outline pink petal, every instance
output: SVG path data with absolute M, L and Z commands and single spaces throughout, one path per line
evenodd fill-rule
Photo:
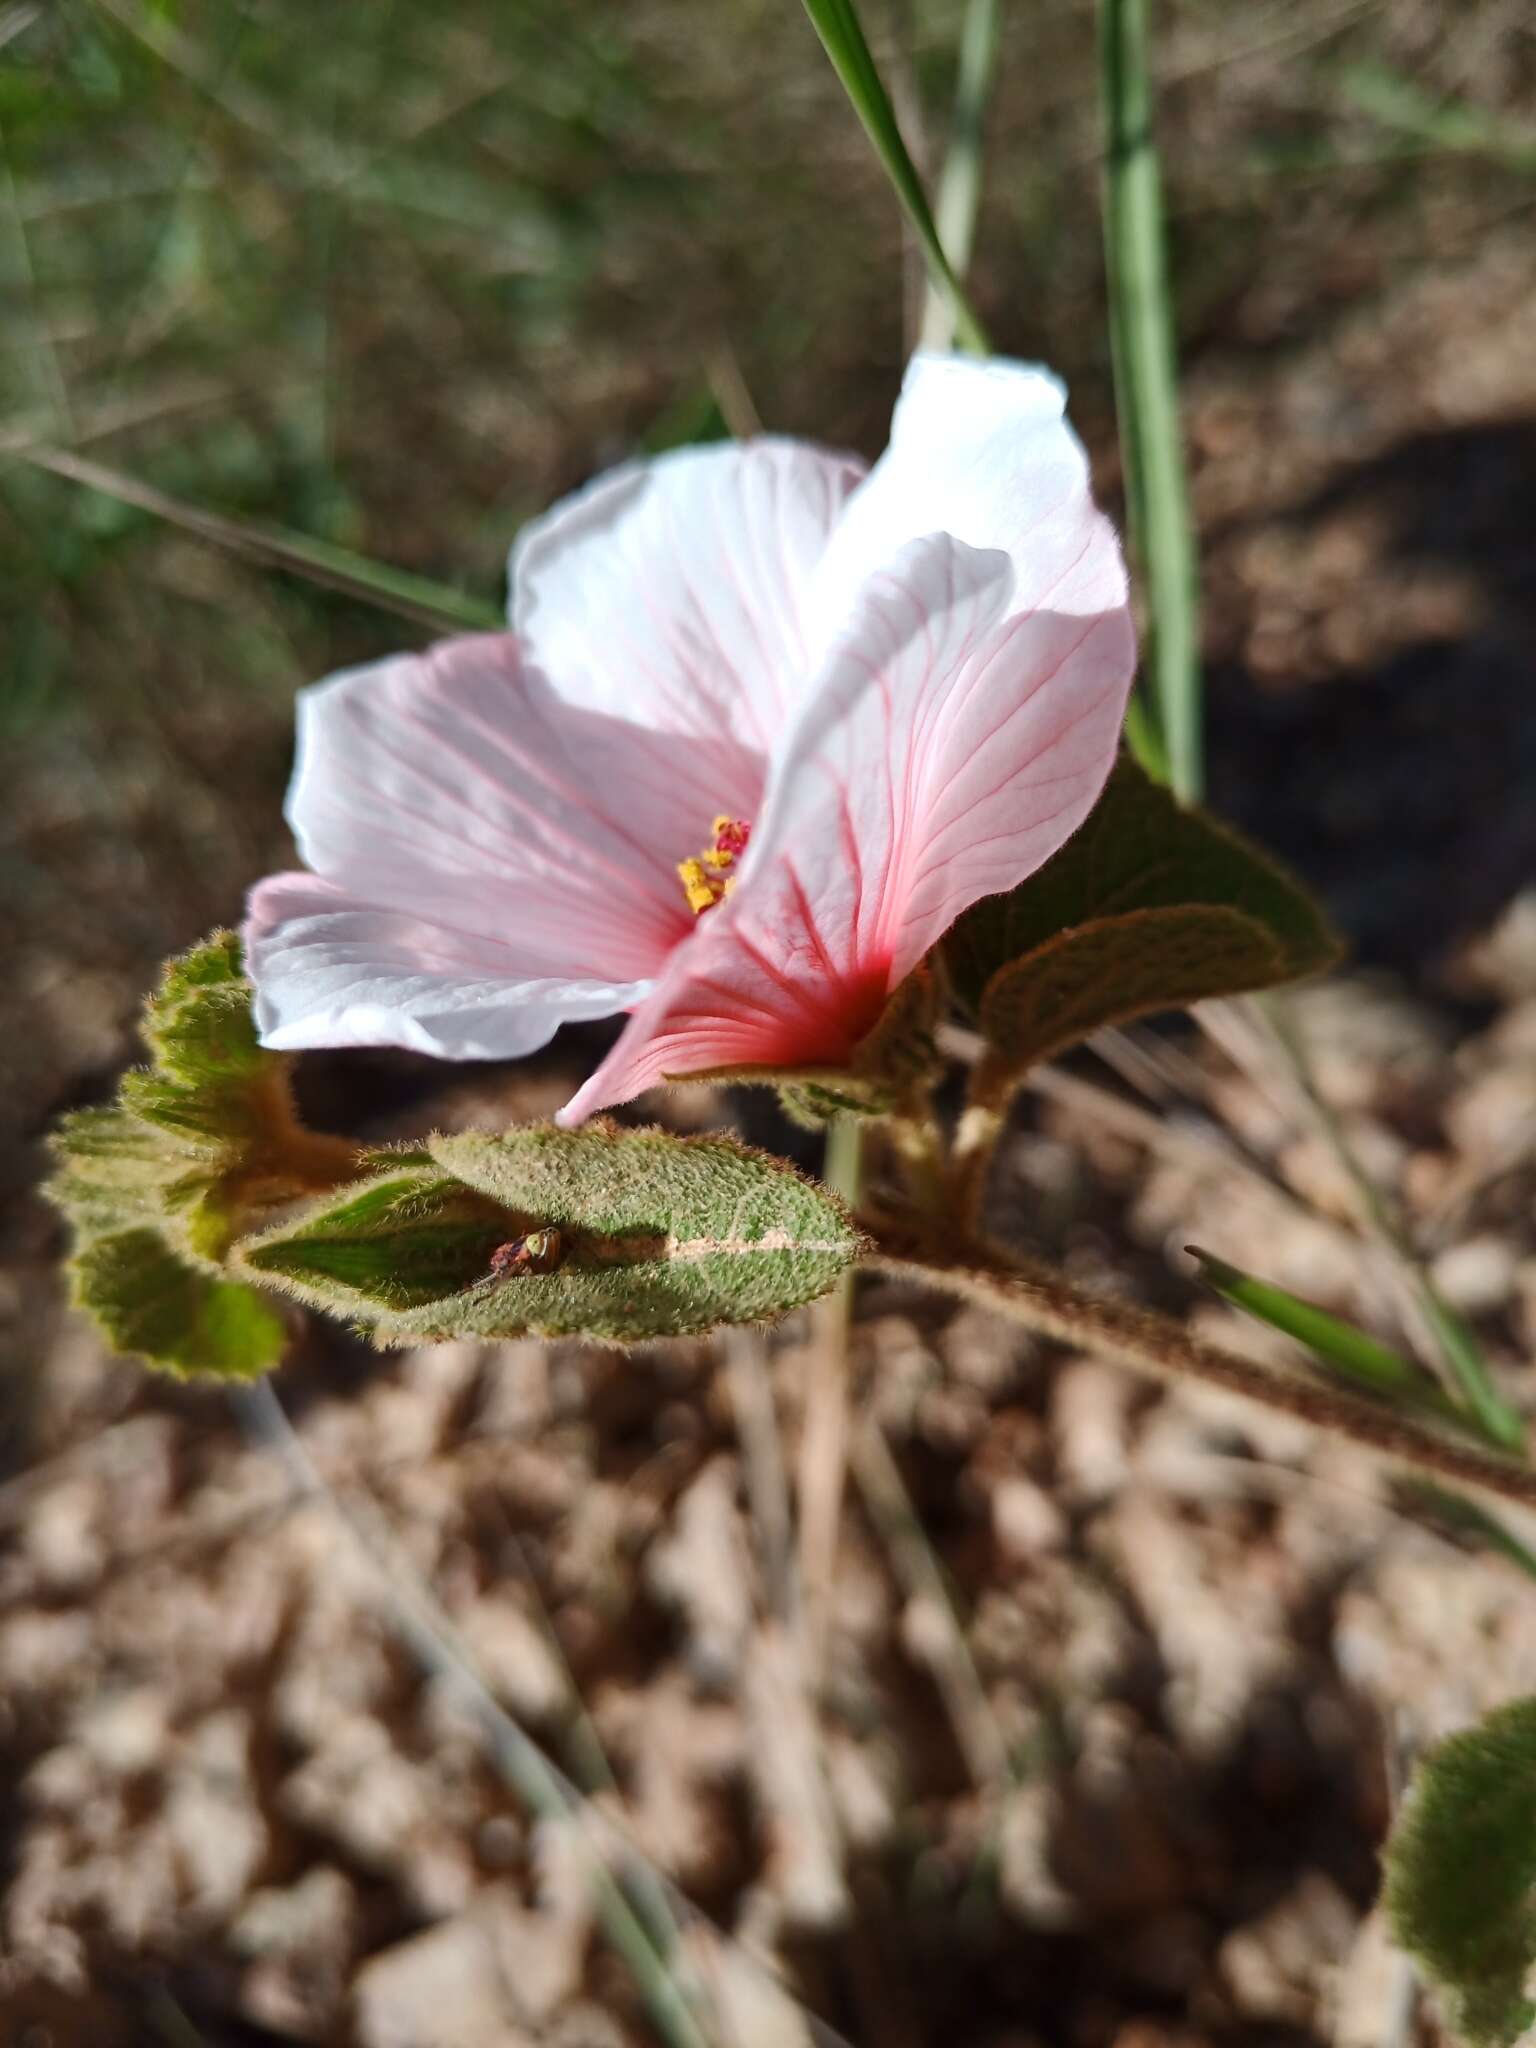
M 559 1114 L 556 1122 L 573 1127 L 601 1108 L 620 1103 L 665 1080 L 727 1068 L 760 1066 L 776 1070 L 845 1064 L 853 1048 L 878 1017 L 886 995 L 886 975 L 819 960 L 814 916 L 799 898 L 794 875 L 781 872 L 749 900 L 745 887 L 718 909 L 705 913 L 695 936 L 678 949 L 654 992 L 637 1007 L 615 1048 Z
M 531 654 L 569 700 L 675 734 L 723 733 L 767 755 L 808 671 L 804 611 L 811 575 L 861 468 L 853 459 L 782 439 L 679 450 L 605 475 L 523 530 L 510 562 L 512 624 Z
M 816 614 L 823 636 L 836 632 L 848 617 L 853 596 L 867 578 L 887 567 L 908 541 L 942 531 L 978 548 L 1002 549 L 1016 570 L 1015 609 L 1092 616 L 1116 611 L 1126 603 L 1128 587 L 1114 528 L 1093 504 L 1086 456 L 1064 417 L 1063 385 L 1045 370 L 1002 360 L 919 353 L 910 363 L 893 418 L 889 447 L 849 503 L 816 574 Z
M 523 660 L 510 634 L 460 639 L 342 675 L 300 697 L 298 762 L 287 809 L 301 853 L 308 866 L 358 899 L 513 949 L 520 975 L 613 982 L 649 979 L 692 923 L 676 879 L 675 864 L 696 849 L 717 811 L 751 816 L 759 801 L 762 769 L 756 758 L 722 735 L 664 736 L 639 723 L 565 703 Z
M 565 703 L 522 658 L 510 634 L 462 639 L 341 675 L 300 698 L 300 750 L 288 810 L 301 852 L 317 877 L 279 877 L 254 895 L 248 945 L 262 1031 L 274 1046 L 390 1042 L 453 1057 L 507 1056 L 543 1043 L 562 1018 L 594 1017 L 633 1005 L 692 926 L 675 864 L 699 848 L 716 813 L 753 816 L 761 796 L 762 761 L 724 734 L 665 735 L 614 715 Z
M 634 1005 L 648 985 L 530 979 L 519 967 L 517 951 L 359 900 L 333 884 L 295 872 L 271 877 L 252 891 L 244 937 L 247 965 L 256 986 L 255 1020 L 263 1043 L 280 1051 L 325 1046 L 395 1045 L 444 1059 L 511 1058 L 538 1049 L 564 1021 L 607 1015 Z
M 1008 556 L 936 534 L 902 549 L 889 575 L 870 581 L 774 766 L 767 800 L 735 892 L 678 951 L 606 1061 L 561 1115 L 572 1123 L 667 1077 L 736 1064 L 841 1065 L 874 1021 L 884 999 L 973 901 L 1018 883 L 1053 853 L 1087 815 L 1112 765 L 1134 665 L 1134 636 L 1124 607 L 1095 615 L 1016 611 L 1016 573 Z

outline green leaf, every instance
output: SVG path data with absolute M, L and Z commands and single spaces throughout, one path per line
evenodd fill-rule
M 60 1165 L 47 1190 L 53 1202 L 64 1211 L 82 1237 L 110 1234 L 161 1218 L 169 1187 L 198 1170 L 198 1156 L 118 1107 L 76 1112 L 62 1119 L 52 1143 Z
M 1386 1850 L 1385 1904 L 1397 1939 L 1447 1995 L 1453 2027 L 1476 2048 L 1509 2048 L 1536 2019 L 1536 2007 L 1526 1989 L 1536 1958 L 1536 1699 L 1522 1699 L 1497 1710 L 1475 1727 L 1438 1744 L 1422 1761 Z
M 150 1363 L 177 1374 L 249 1379 L 272 1369 L 281 1358 L 287 1334 L 281 1316 L 250 1287 L 211 1276 L 181 1259 L 155 1228 L 141 1227 L 95 1238 L 80 1247 L 73 1260 L 74 1300 L 97 1322 L 116 1352 L 140 1355 Z
M 117 1107 L 66 1117 L 53 1140 L 59 1167 L 48 1191 L 84 1239 L 151 1222 L 194 1264 L 217 1270 L 237 1230 L 250 1229 L 252 1213 L 289 1203 L 358 1174 L 356 1149 L 344 1141 L 305 1130 L 295 1115 L 288 1082 L 292 1059 L 259 1046 L 237 937 L 223 931 L 166 966 L 160 989 L 146 1005 L 143 1029 L 153 1064 L 122 1077 Z
M 838 1199 L 782 1162 L 721 1136 L 681 1137 L 658 1130 L 622 1130 L 600 1121 L 575 1132 L 541 1126 L 431 1138 L 435 1172 L 394 1172 L 317 1205 L 298 1221 L 237 1246 L 236 1264 L 319 1305 L 356 1314 L 373 1323 L 380 1342 L 580 1334 L 624 1343 L 777 1316 L 828 1291 L 862 1248 L 861 1237 Z M 533 1262 L 525 1245 L 536 1237 L 541 1255 Z
M 222 931 L 187 954 L 167 963 L 159 992 L 146 1004 L 143 1032 L 154 1059 L 150 1069 L 124 1078 L 119 1099 L 137 1116 L 193 1143 L 205 1142 L 215 1151 L 264 1136 L 275 1119 L 291 1121 L 287 1092 L 288 1058 L 260 1048 L 253 1018 L 250 986 L 244 977 L 238 938 Z
M 236 1251 L 240 1267 L 269 1282 L 283 1285 L 304 1301 L 334 1313 L 367 1315 L 412 1308 L 452 1295 L 485 1278 L 496 1247 L 519 1234 L 509 1213 L 433 1165 L 423 1171 L 391 1172 L 347 1189 L 343 1197 L 324 1199 L 303 1217 L 264 1236 L 243 1241 Z
M 165 963 L 160 990 L 147 1002 L 143 1032 L 159 1063 L 190 1082 L 221 1074 L 231 1066 L 249 1074 L 272 1056 L 260 1050 L 250 1010 L 250 986 L 244 974 L 242 951 L 237 934 L 221 929 L 199 945 Z
M 975 904 L 946 936 L 942 950 L 958 998 L 977 1018 L 989 1045 L 972 1089 L 980 1101 L 1002 1098 L 1029 1068 L 1107 1025 L 1162 1009 L 1265 987 L 1319 971 L 1338 957 L 1339 944 L 1322 913 L 1298 882 L 1251 844 L 1198 809 L 1186 808 L 1123 755 L 1089 819 L 1056 855 L 1015 890 Z
M 173 1371 L 245 1377 L 276 1364 L 283 1345 L 284 1323 L 250 1287 L 230 1280 L 223 1269 L 231 1241 L 255 1219 L 365 1171 L 350 1143 L 304 1130 L 294 1112 L 287 1080 L 291 1059 L 264 1051 L 257 1041 L 237 938 L 221 932 L 168 966 L 143 1022 L 153 1064 L 123 1077 L 116 1106 L 79 1112 L 63 1119 L 52 1143 L 58 1164 L 46 1192 L 74 1227 L 75 1247 L 70 1263 L 77 1302 L 93 1316 L 113 1345 Z

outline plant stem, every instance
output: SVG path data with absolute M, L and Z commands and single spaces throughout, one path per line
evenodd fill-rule
M 814 1683 L 822 1668 L 847 1468 L 849 1416 L 850 1337 L 855 1268 L 844 1272 L 835 1289 L 813 1308 L 814 1354 L 811 1361 L 797 1471 L 799 1579 L 802 1591 L 806 1667 Z M 862 1120 L 856 1115 L 835 1116 L 827 1129 L 823 1173 L 826 1184 L 854 1210 L 859 1200 L 862 1177 Z
M 862 1184 L 862 1120 L 856 1115 L 840 1114 L 829 1124 L 825 1145 L 823 1177 L 827 1185 L 853 1209 L 860 1200 Z
M 963 1230 L 974 1235 L 981 1230 L 983 1205 L 992 1160 L 1007 1123 L 1007 1104 L 973 1100 L 968 1102 L 959 1119 L 949 1160 L 949 1182 L 954 1211 Z
M 1203 778 L 1201 687 L 1199 664 L 1197 570 L 1178 417 L 1175 351 L 1159 162 L 1154 138 L 1148 0 L 1100 0 L 1101 95 L 1106 136 L 1104 226 L 1113 354 L 1131 534 L 1147 578 L 1151 627 L 1150 663 L 1158 745 L 1148 752 L 1165 756 L 1173 789 L 1186 802 L 1199 796 Z
M 864 1219 L 877 1245 L 873 1262 L 888 1271 L 934 1284 L 1053 1338 L 1086 1347 L 1130 1367 L 1170 1381 L 1189 1380 L 1250 1401 L 1352 1441 L 1399 1468 L 1496 1500 L 1536 1510 L 1536 1470 L 1496 1453 L 1439 1436 L 1425 1426 L 1349 1392 L 1195 1340 L 1172 1319 L 1120 1303 L 1084 1295 L 1054 1271 L 1015 1261 L 989 1245 L 972 1243 L 959 1248 L 917 1237 L 889 1218 Z
M 926 1098 L 921 1099 L 905 1114 L 892 1114 L 884 1122 L 884 1132 L 897 1158 L 912 1198 L 921 1211 L 936 1218 L 949 1214 L 951 1186 L 943 1142 Z

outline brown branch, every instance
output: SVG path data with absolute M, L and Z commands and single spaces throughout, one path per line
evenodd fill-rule
M 1170 1382 L 1192 1381 L 1252 1402 L 1358 1444 L 1393 1465 L 1493 1500 L 1536 1510 L 1536 1469 L 1461 1441 L 1341 1388 L 1196 1340 L 1171 1318 L 1126 1304 L 1084 1294 L 1051 1269 L 1017 1260 L 992 1246 L 972 1243 L 955 1250 L 922 1238 L 889 1218 L 864 1219 L 876 1243 L 873 1263 L 896 1276 L 924 1280 L 1059 1341 L 1071 1343 Z

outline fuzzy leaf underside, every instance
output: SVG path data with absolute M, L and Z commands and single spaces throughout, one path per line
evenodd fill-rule
M 991 1088 L 1105 1026 L 1163 1009 L 1266 987 L 1319 971 L 1338 958 L 1339 942 L 1306 890 L 1266 854 L 1206 813 L 1186 807 L 1123 755 L 1089 819 L 1044 867 L 1013 891 L 977 902 L 948 933 L 941 948 L 957 999 L 977 1018 L 994 1051 L 985 1084 Z
M 778 1316 L 828 1291 L 861 1248 L 860 1235 L 835 1197 L 780 1162 L 723 1137 L 684 1138 L 668 1132 L 621 1130 L 601 1122 L 574 1132 L 542 1127 L 431 1138 L 427 1145 L 436 1168 L 389 1174 L 315 1206 L 296 1222 L 237 1247 L 237 1264 L 317 1305 L 360 1316 L 385 1345 L 445 1339 L 578 1335 L 625 1343 Z M 491 1271 L 492 1253 L 533 1231 L 558 1232 L 558 1262 L 548 1271 Z
M 980 1000 L 979 1019 L 987 1047 L 974 1089 L 980 1097 L 1101 1029 L 1164 1009 L 1268 986 L 1292 978 L 1286 955 L 1271 933 L 1253 917 L 1227 906 L 1196 904 L 1134 911 L 1062 932 L 993 977 Z
M 1536 2020 L 1536 2007 L 1526 1990 L 1536 1963 L 1536 1699 L 1522 1699 L 1496 1710 L 1475 1727 L 1441 1742 L 1424 1757 L 1387 1847 L 1385 1901 L 1395 1937 L 1445 1993 L 1455 2029 L 1475 2048 L 1510 2048 Z
M 287 1336 L 281 1316 L 252 1287 L 211 1276 L 184 1261 L 155 1228 L 146 1226 L 100 1236 L 80 1246 L 73 1261 L 74 1299 L 98 1324 L 117 1351 L 133 1355 L 180 1376 L 209 1374 L 228 1379 L 247 1379 L 261 1375 L 279 1363 Z

